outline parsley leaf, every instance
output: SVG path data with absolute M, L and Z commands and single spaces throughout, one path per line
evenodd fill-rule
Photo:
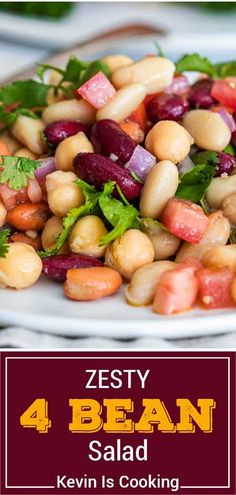
M 0 231 L 0 257 L 5 258 L 8 252 L 9 248 L 8 239 L 10 235 L 10 229 L 6 228 Z
M 18 191 L 22 188 L 27 187 L 28 179 L 34 179 L 35 175 L 34 174 L 35 170 L 39 167 L 39 162 L 35 160 L 31 160 L 27 158 L 23 157 L 11 156 L 2 156 L 2 163 L 3 169 L 0 173 L 0 183 L 2 184 L 7 183 L 10 188 Z
M 211 182 L 211 181 L 215 174 L 215 167 L 207 163 L 196 165 L 191 171 L 187 172 L 180 177 L 180 183 L 176 193 L 176 197 L 187 200 L 193 201 L 194 203 L 198 203 L 202 201 L 205 195 L 207 189 Z
M 198 53 L 192 53 L 194 54 L 189 54 L 185 55 L 179 59 L 176 63 L 176 72 L 184 72 L 186 71 L 199 72 L 207 74 L 212 77 L 214 76 L 215 72 L 215 68 L 208 58 L 200 56 Z
M 20 80 L 12 83 L 6 86 L 0 87 L 0 101 L 5 105 L 17 104 L 22 107 L 27 108 L 38 107 L 42 107 L 47 106 L 47 96 L 50 86 L 43 83 L 32 80 L 26 80 L 22 81 Z

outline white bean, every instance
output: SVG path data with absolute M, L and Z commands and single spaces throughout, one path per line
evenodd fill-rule
M 102 60 L 108 67 L 112 74 L 117 68 L 123 67 L 129 65 L 133 63 L 133 60 L 129 57 L 125 55 L 121 55 L 117 54 L 116 55 L 112 55 L 103 57 Z
M 84 100 L 71 99 L 57 102 L 49 106 L 44 110 L 42 115 L 43 121 L 47 124 L 60 120 L 78 120 L 82 123 L 92 125 L 96 120 L 96 110 L 89 103 Z
M 0 199 L 0 228 L 4 226 L 6 220 L 7 212 L 7 211 L 2 201 Z
M 139 105 L 145 97 L 146 93 L 144 85 L 138 83 L 134 83 L 126 86 L 118 90 L 109 102 L 102 108 L 98 110 L 96 116 L 98 121 L 104 119 L 111 119 L 119 122 L 123 120 L 129 116 Z
M 187 130 L 193 137 L 196 145 L 203 149 L 208 150 L 219 152 L 224 150 L 225 147 L 229 144 L 231 137 L 231 133 L 229 128 L 222 118 L 219 113 L 214 112 L 207 110 L 200 109 L 198 110 L 193 110 L 186 113 L 183 119 L 183 125 Z
M 75 135 L 69 137 L 60 142 L 57 148 L 55 154 L 56 167 L 61 170 L 66 171 L 73 171 L 73 160 L 76 155 L 81 152 L 93 152 L 93 147 L 91 143 L 83 132 L 80 132 Z
M 226 197 L 223 202 L 222 204 L 222 208 L 224 216 L 226 216 L 232 224 L 236 224 L 236 192 L 234 192 Z
M 145 148 L 153 154 L 155 155 L 158 160 L 169 160 L 176 164 L 181 161 L 189 154 L 190 148 L 194 141 L 192 137 L 181 125 L 176 122 L 167 120 L 165 121 L 161 121 L 154 125 L 147 135 L 145 142 Z
M 134 306 L 138 306 L 151 304 L 154 299 L 155 290 L 162 274 L 166 271 L 176 268 L 177 264 L 175 262 L 167 261 L 157 261 L 141 267 L 135 271 L 131 278 L 130 283 L 126 286 L 125 293 L 127 301 Z
M 230 224 L 227 218 L 223 217 L 222 211 L 218 211 L 209 215 L 209 223 L 204 235 L 199 244 L 193 244 L 186 242 L 183 243 L 176 257 L 176 261 L 179 262 L 185 261 L 184 260 L 189 257 L 194 257 L 201 260 L 206 252 L 213 246 L 224 246 L 227 242 L 229 238 L 230 232 Z
M 224 200 L 231 194 L 236 192 L 236 174 L 231 176 L 223 176 L 214 178 L 211 182 L 206 192 L 206 198 L 210 206 L 214 208 L 221 208 Z
M 169 199 L 174 196 L 178 186 L 179 178 L 178 170 L 175 164 L 167 160 L 163 160 L 154 165 L 148 175 L 142 190 L 140 205 L 140 212 L 143 217 L 150 217 L 156 219 L 159 217 Z
M 12 132 L 13 136 L 28 148 L 34 153 L 40 155 L 47 149 L 46 143 L 43 139 L 42 135 L 42 131 L 44 128 L 44 124 L 40 119 L 36 119 L 23 115 L 19 115 L 13 127 L 12 128 Z
M 14 155 L 14 156 L 25 157 L 30 159 L 35 160 L 37 159 L 37 155 L 36 154 L 31 152 L 28 148 L 20 148 Z
M 145 85 L 147 94 L 150 94 L 163 91 L 172 81 L 175 70 L 175 66 L 172 61 L 163 57 L 148 56 L 137 62 L 117 69 L 112 76 L 112 81 L 116 88 L 120 88 L 132 83 L 138 82 Z

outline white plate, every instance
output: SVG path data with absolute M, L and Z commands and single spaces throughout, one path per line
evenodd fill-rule
M 235 330 L 236 325 L 235 311 L 209 311 L 193 310 L 180 315 L 168 317 L 162 317 L 153 313 L 150 307 L 135 308 L 125 303 L 123 290 L 115 296 L 94 302 L 77 302 L 68 300 L 64 297 L 62 285 L 42 278 L 34 287 L 20 291 L 16 291 L 9 289 L 1 290 L 1 298 L 0 321 L 3 325 L 9 324 L 66 336 L 95 336 L 127 339 L 146 336 L 169 338 L 194 337 L 202 335 L 218 334 L 223 332 Z
M 6 289 L 0 291 L 0 324 L 15 325 L 56 334 L 71 336 L 104 336 L 112 338 L 132 338 L 147 336 L 170 338 L 195 337 L 202 335 L 212 335 L 236 330 L 236 312 L 231 310 L 219 311 L 202 311 L 198 309 L 183 314 L 170 317 L 162 317 L 152 313 L 151 307 L 134 308 L 126 304 L 122 292 L 111 298 L 106 298 L 96 302 L 82 303 L 70 301 L 64 297 L 62 286 L 42 278 L 34 287 L 21 291 Z M 163 48 L 168 56 L 173 56 L 173 60 L 184 53 L 198 50 L 204 54 L 216 60 L 226 60 L 234 57 L 235 35 L 230 33 L 224 37 L 224 45 L 218 36 L 177 35 L 169 37 L 163 43 Z M 126 53 L 136 58 L 140 57 L 153 50 L 153 40 L 149 38 L 145 40 L 131 40 L 107 47 L 105 43 L 98 54 L 92 53 L 88 50 L 84 54 L 80 52 L 81 57 L 97 57 L 107 53 Z

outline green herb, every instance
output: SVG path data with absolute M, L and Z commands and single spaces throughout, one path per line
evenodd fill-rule
M 0 183 L 2 184 L 7 183 L 10 188 L 18 191 L 22 188 L 27 187 L 28 179 L 34 179 L 35 175 L 35 170 L 39 167 L 39 162 L 34 160 L 29 159 L 24 157 L 8 156 L 2 156 L 2 165 L 3 169 L 0 173 Z
M 197 52 L 192 54 L 188 54 L 179 59 L 176 64 L 176 72 L 183 72 L 188 71 L 204 73 L 212 77 L 213 77 L 215 73 L 215 69 L 213 64 L 212 64 L 208 58 L 200 56 Z
M 134 171 L 130 171 L 131 176 L 132 176 L 137 183 L 142 184 L 143 184 L 143 182 Z
M 75 2 L 38 2 L 32 1 L 34 2 L 0 2 L 0 10 L 3 10 L 20 14 L 28 16 L 33 16 L 48 17 L 54 19 L 60 18 L 65 16 L 72 8 Z
M 236 151 L 232 144 L 229 144 L 224 150 L 224 152 L 230 154 L 230 155 L 235 156 L 236 152 Z
M 156 48 L 157 52 L 157 56 L 161 57 L 165 57 L 163 50 L 159 42 L 158 41 L 154 41 L 154 44 Z
M 212 151 L 205 151 L 201 152 L 198 152 L 192 155 L 191 158 L 192 160 L 196 165 L 201 164 L 219 164 L 220 161 L 218 157 L 216 152 Z
M 231 227 L 231 230 L 229 238 L 230 244 L 236 244 L 236 227 Z
M 0 105 L 0 122 L 2 122 L 5 126 L 5 128 L 10 128 L 13 126 L 17 119 L 19 115 L 23 115 L 27 116 L 31 118 L 38 119 L 38 116 L 33 112 L 29 110 L 24 108 L 20 108 L 9 112 L 5 111 L 3 106 Z
M 99 199 L 99 205 L 104 216 L 114 228 L 109 233 L 104 236 L 100 242 L 100 245 L 106 245 L 111 242 L 124 233 L 127 229 L 134 228 L 139 228 L 138 217 L 139 213 L 137 209 L 130 204 L 124 204 L 120 201 L 114 198 L 110 197 L 112 191 L 105 188 L 111 184 L 107 183 L 104 188 L 104 192 L 101 195 Z M 114 183 L 110 183 L 114 186 Z
M 27 80 L 23 81 L 16 81 L 8 85 L 4 86 L 0 88 L 0 101 L 5 105 L 9 105 L 16 104 L 20 107 L 26 108 L 39 107 L 43 107 L 47 105 L 47 96 L 50 86 L 43 83 L 32 80 Z
M 65 92 L 69 98 L 73 98 L 73 91 L 75 90 L 83 84 L 94 75 L 100 71 L 101 71 L 108 77 L 112 76 L 107 65 L 100 60 L 98 60 L 91 62 L 85 62 L 80 60 L 73 56 L 69 60 L 64 70 L 55 66 L 44 64 L 38 65 L 36 72 L 39 78 L 43 81 L 44 75 L 47 70 L 53 70 L 57 72 L 62 76 L 59 82 L 54 88 L 55 92 L 58 92 L 59 89 Z M 69 87 L 65 87 L 63 84 L 64 82 L 71 83 Z
M 175 196 L 179 198 L 193 201 L 194 203 L 198 203 L 202 201 L 205 195 L 207 189 L 211 182 L 211 181 L 215 174 L 215 168 L 211 165 L 206 163 L 197 165 L 191 170 L 187 172 L 180 177 L 180 182 Z
M 236 74 L 236 61 L 231 61 L 223 63 L 218 63 L 214 65 L 216 73 L 218 78 L 223 78 L 221 79 L 231 76 L 235 76 Z
M 8 239 L 10 235 L 10 229 L 6 228 L 0 231 L 0 257 L 5 258 L 8 252 L 9 248 Z

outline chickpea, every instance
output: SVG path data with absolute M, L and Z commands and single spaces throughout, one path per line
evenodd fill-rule
M 193 137 L 196 145 L 203 149 L 218 152 L 223 151 L 225 147 L 229 144 L 231 137 L 231 133 L 229 128 L 222 118 L 218 113 L 207 110 L 200 109 L 198 110 L 192 110 L 186 113 L 183 119 L 183 125 L 187 130 Z
M 128 230 L 112 243 L 107 249 L 105 255 L 105 264 L 115 269 L 126 279 L 130 279 L 135 270 L 142 266 L 152 262 L 154 258 L 154 249 L 152 243 L 145 234 L 136 229 Z
M 217 211 L 209 215 L 209 223 L 204 235 L 199 244 L 191 244 L 187 242 L 183 243 L 176 257 L 176 261 L 179 262 L 185 261 L 184 260 L 189 257 L 193 257 L 202 260 L 204 255 L 211 247 L 216 246 L 224 246 L 227 242 L 229 238 L 230 232 L 230 224 L 227 218 L 224 217 L 222 211 Z
M 117 69 L 121 67 L 123 67 L 129 65 L 133 63 L 133 60 L 129 57 L 125 55 L 121 55 L 118 54 L 114 55 L 106 56 L 102 58 L 102 62 L 106 64 L 111 72 L 112 73 Z
M 219 267 L 221 268 L 226 267 L 234 271 L 236 271 L 236 245 L 227 245 L 225 246 L 217 246 L 213 247 L 207 251 L 203 257 L 203 264 L 207 267 Z
M 42 115 L 43 121 L 47 124 L 60 120 L 78 120 L 85 124 L 93 124 L 96 120 L 96 110 L 89 103 L 84 100 L 71 99 L 54 103 L 49 106 L 44 110 Z
M 145 146 L 148 151 L 155 155 L 158 160 L 169 160 L 176 164 L 181 161 L 189 154 L 190 148 L 194 141 L 192 137 L 181 125 L 176 122 L 167 120 L 165 121 L 161 121 L 154 125 L 147 135 L 145 142 Z
M 17 152 L 13 155 L 16 156 L 28 158 L 32 160 L 36 160 L 37 159 L 37 155 L 31 151 L 27 148 L 21 148 L 17 150 Z
M 152 263 L 145 265 L 136 270 L 133 274 L 129 284 L 126 286 L 125 293 L 127 301 L 131 304 L 135 306 L 147 305 L 153 303 L 156 288 L 161 276 L 165 271 L 173 269 L 177 266 L 176 263 L 169 261 L 157 261 Z
M 48 175 L 46 178 L 46 188 L 48 195 L 48 203 L 51 210 L 56 216 L 60 217 L 64 217 L 68 212 L 71 208 L 78 207 L 82 205 L 84 201 L 84 196 L 79 186 L 74 183 L 77 177 L 73 172 L 64 172 L 60 170 Z
M 112 81 L 116 88 L 120 88 L 133 83 L 141 83 L 145 85 L 147 94 L 150 94 L 163 91 L 172 81 L 175 70 L 175 66 L 172 61 L 163 57 L 149 56 L 135 63 L 125 66 L 116 69 L 112 76 Z
M 7 211 L 2 201 L 0 199 L 0 228 L 4 226 L 5 222 L 6 224 Z
M 93 152 L 93 147 L 89 140 L 83 132 L 80 132 L 75 135 L 69 137 L 63 140 L 57 147 L 55 154 L 56 167 L 61 170 L 65 171 L 69 171 L 73 170 L 73 160 L 76 155 L 81 152 Z
M 71 251 L 76 253 L 88 255 L 99 258 L 105 254 L 106 246 L 99 246 L 100 241 L 108 232 L 100 218 L 94 215 L 89 215 L 83 217 L 77 221 L 71 232 L 69 239 L 69 246 Z
M 54 248 L 56 240 L 59 234 L 61 233 L 63 225 L 63 221 L 62 219 L 55 216 L 52 216 L 46 223 L 41 236 L 42 245 L 44 250 Z M 68 252 L 69 251 L 67 243 L 64 243 L 62 247 L 59 252 L 59 254 L 64 254 Z
M 169 199 L 174 196 L 178 187 L 179 177 L 178 170 L 175 164 L 168 160 L 163 160 L 154 165 L 147 177 L 141 193 L 140 208 L 141 215 L 144 217 L 159 218 Z
M 21 289 L 29 287 L 33 285 L 37 281 L 41 274 L 42 268 L 42 262 L 40 258 L 32 247 L 23 243 L 17 242 L 15 243 L 9 244 L 9 250 L 5 258 L 0 258 L 0 282 L 4 288 L 7 286 L 12 288 Z
M 32 152 L 36 154 L 41 155 L 47 148 L 46 144 L 42 136 L 42 132 L 44 128 L 44 124 L 40 119 L 36 119 L 23 115 L 19 115 L 15 123 L 12 128 L 12 133 L 14 137 L 15 137 L 23 144 Z
M 224 176 L 213 178 L 206 192 L 206 198 L 210 206 L 217 209 L 223 207 L 223 202 L 227 197 L 233 193 L 236 193 L 236 174 L 231 176 Z
M 146 94 L 145 86 L 137 82 L 126 86 L 118 90 L 116 93 L 106 105 L 97 111 L 96 117 L 98 121 L 104 119 L 111 119 L 120 122 L 127 118 L 139 105 L 143 100 Z
M 222 208 L 224 216 L 227 217 L 232 224 L 236 224 L 236 191 L 225 198 L 222 204 Z

